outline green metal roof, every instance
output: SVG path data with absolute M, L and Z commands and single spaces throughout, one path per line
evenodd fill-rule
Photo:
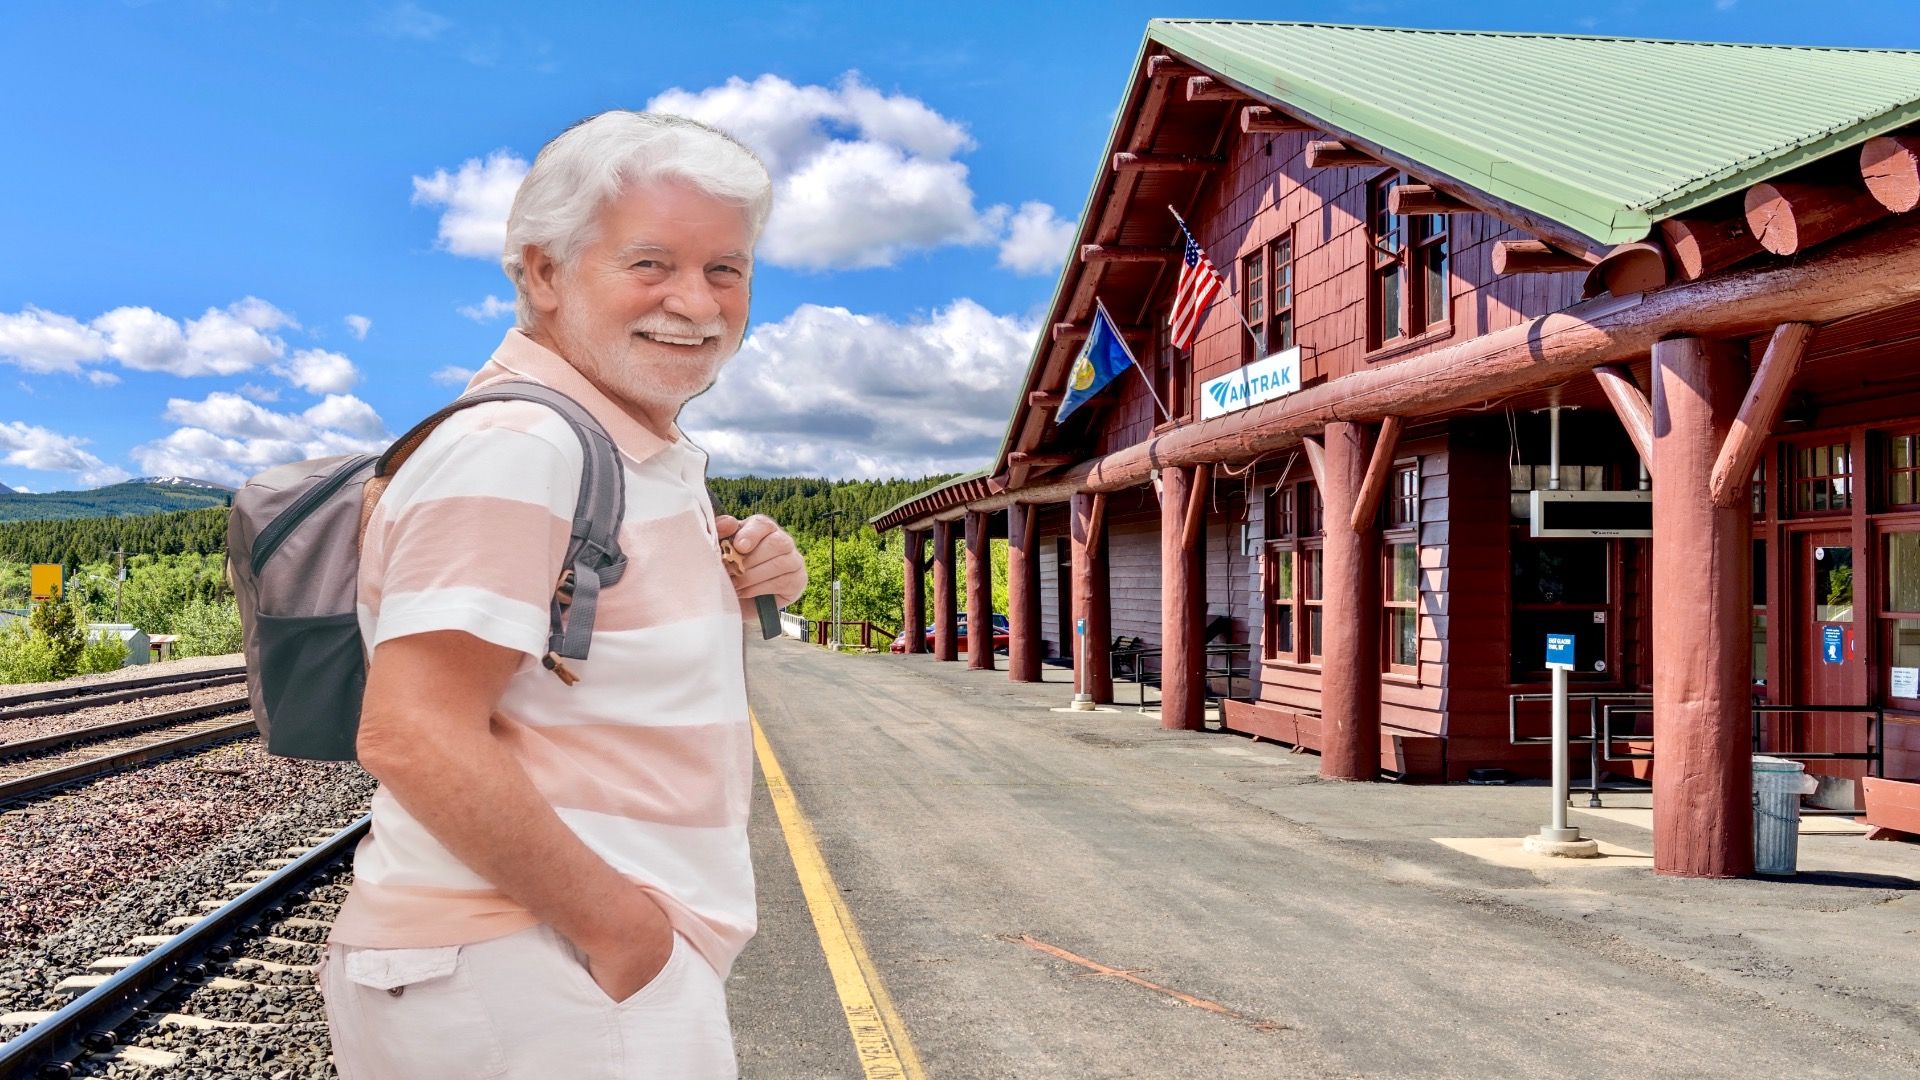
M 987 467 L 962 474 L 904 498 L 869 519 L 869 525 L 878 522 L 904 507 L 916 501 L 927 498 L 954 487 L 970 482 L 987 478 L 991 472 L 991 468 Z
M 1250 90 L 1431 167 L 1462 183 L 1564 224 L 1606 245 L 1643 239 L 1652 224 L 1920 118 L 1920 52 L 1691 42 L 1538 34 L 1427 30 L 1220 20 L 1152 20 L 1146 36 Z

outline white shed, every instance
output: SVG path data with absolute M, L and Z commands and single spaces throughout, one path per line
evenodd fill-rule
M 108 623 L 89 623 L 88 636 L 89 641 L 117 638 L 127 645 L 126 666 L 145 664 L 151 660 L 151 647 L 149 637 L 145 632 L 130 624 Z

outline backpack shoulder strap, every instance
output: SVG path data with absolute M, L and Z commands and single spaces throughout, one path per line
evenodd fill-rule
M 602 425 L 581 405 L 565 393 L 532 381 L 514 379 L 494 382 L 464 395 L 418 423 L 383 453 L 368 484 L 370 498 L 362 513 L 363 527 L 372 505 L 389 480 L 442 420 L 465 408 L 485 401 L 520 400 L 537 402 L 555 410 L 570 424 L 583 447 L 583 470 L 562 571 L 551 600 L 549 650 L 542 663 L 571 685 L 575 678 L 559 660 L 587 658 L 600 588 L 617 583 L 628 563 L 619 545 L 618 533 L 625 509 L 624 472 L 615 444 Z

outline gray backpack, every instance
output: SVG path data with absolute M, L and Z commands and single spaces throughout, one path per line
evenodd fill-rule
M 587 658 L 600 588 L 618 581 L 627 565 L 616 538 L 624 511 L 624 471 L 611 438 L 596 420 L 567 395 L 535 382 L 508 379 L 468 393 L 416 425 L 380 455 L 346 455 L 296 462 L 269 469 L 251 478 L 233 497 L 227 535 L 227 567 L 244 627 L 244 649 L 253 715 L 271 754 L 320 760 L 353 760 L 367 663 L 355 610 L 360 544 L 373 507 L 394 474 L 440 422 L 461 409 L 484 401 L 523 400 L 548 405 L 570 422 L 586 453 L 569 545 L 550 605 L 550 638 L 543 664 L 570 686 L 576 679 L 562 660 Z

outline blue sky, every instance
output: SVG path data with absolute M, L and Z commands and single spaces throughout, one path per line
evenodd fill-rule
M 1826 5 L 1813 23 L 1803 3 L 1716 0 L 1548 6 L 1508 2 L 1100 3 L 565 5 L 471 3 L 11 2 L 0 8 L 0 215 L 9 256 L 0 260 L 0 484 L 36 492 L 86 487 L 137 475 L 183 473 L 231 483 L 280 461 L 374 447 L 451 396 L 511 323 L 498 309 L 513 293 L 497 267 L 498 226 L 523 163 L 568 122 L 608 108 L 673 107 L 735 131 L 771 158 L 781 199 L 760 253 L 750 342 L 710 393 L 687 406 L 681 425 L 712 454 L 714 472 L 872 477 L 978 467 L 995 447 L 1146 21 L 1153 16 L 1229 17 L 1920 48 L 1920 17 L 1903 1 Z

